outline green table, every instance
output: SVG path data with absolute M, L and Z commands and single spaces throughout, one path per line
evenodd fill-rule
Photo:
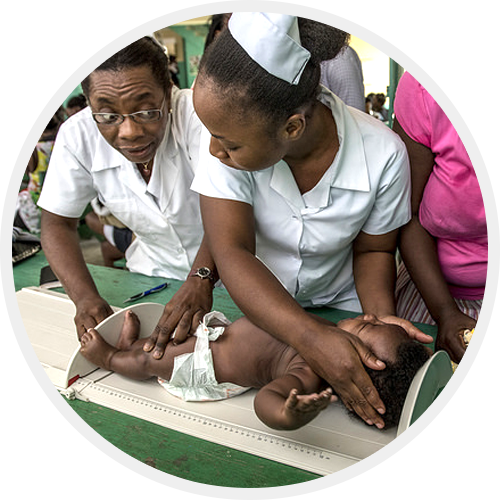
M 200 439 L 94 404 L 76 400 L 67 402 L 79 416 L 103 437 L 121 450 L 147 465 L 181 478 L 211 485 L 240 488 L 273 487 L 299 483 L 317 479 L 318 475 Z M 137 293 L 168 281 L 169 285 L 165 290 L 142 299 L 143 302 L 156 302 L 165 304 L 181 286 L 182 282 L 149 277 L 118 269 L 89 265 L 89 269 L 102 296 L 113 306 L 123 307 L 123 300 Z M 41 252 L 14 267 L 14 280 L 16 292 L 22 288 L 39 285 L 40 269 L 48 264 L 42 251 Z M 222 311 L 232 321 L 242 315 L 225 290 L 215 289 L 214 294 L 214 309 Z M 324 308 L 313 310 L 317 314 L 333 321 L 352 316 L 352 313 Z M 434 333 L 434 327 L 424 326 L 423 330 L 430 334 Z

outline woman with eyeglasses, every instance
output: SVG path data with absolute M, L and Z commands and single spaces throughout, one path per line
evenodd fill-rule
M 78 222 L 89 202 L 96 197 L 120 222 L 133 231 L 135 238 L 126 251 L 127 267 L 130 271 L 186 281 L 166 308 L 165 312 L 145 349 L 160 357 L 163 351 L 161 344 L 168 339 L 175 328 L 184 335 L 211 309 L 213 285 L 216 279 L 213 261 L 202 243 L 203 231 L 197 194 L 190 190 L 197 163 L 201 125 L 193 110 L 191 90 L 181 90 L 172 86 L 165 49 L 153 37 L 144 37 L 118 52 L 93 71 L 81 84 L 89 106 L 69 119 L 60 130 L 39 204 L 42 209 L 42 243 L 48 262 L 76 306 L 75 322 L 79 336 L 112 313 L 110 306 L 100 295 L 87 269 L 80 249 L 77 228 Z

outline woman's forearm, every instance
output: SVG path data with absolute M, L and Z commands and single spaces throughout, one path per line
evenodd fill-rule
M 211 253 L 206 237 L 203 238 L 196 256 L 191 269 L 190 275 L 194 272 L 200 268 L 206 267 L 212 271 L 212 279 L 208 281 L 213 285 L 219 280 L 219 276 L 216 265 Z
M 437 321 L 448 311 L 456 309 L 456 305 L 450 293 L 439 263 L 435 242 L 433 238 L 420 224 L 415 215 L 411 222 L 402 229 L 400 247 L 401 254 L 406 267 L 410 275 L 421 295 L 432 317 Z
M 456 305 L 450 293 L 439 263 L 434 239 L 420 223 L 419 217 L 420 207 L 426 186 L 435 165 L 435 156 L 433 151 L 428 147 L 413 140 L 405 131 L 396 119 L 392 128 L 400 136 L 407 148 L 410 160 L 412 188 L 412 220 L 400 230 L 400 249 L 403 260 L 412 279 L 415 283 L 432 317 L 437 321 L 447 311 L 456 310 Z
M 398 230 L 382 235 L 371 235 L 361 232 L 356 238 L 353 248 L 353 272 L 356 289 L 364 313 L 372 313 L 379 317 L 395 315 L 395 287 L 396 271 L 395 254 L 397 243 Z
M 78 303 L 83 297 L 98 296 L 98 292 L 86 265 L 80 246 L 77 228 L 77 220 L 65 218 L 43 211 L 42 216 L 42 228 L 41 239 L 44 252 L 51 268 L 57 276 L 68 295 L 74 303 Z
M 396 268 L 394 254 L 385 252 L 366 252 L 355 255 L 353 265 L 353 271 L 357 292 L 362 308 L 363 312 L 373 314 L 380 317 L 396 314 L 394 291 L 395 289 Z

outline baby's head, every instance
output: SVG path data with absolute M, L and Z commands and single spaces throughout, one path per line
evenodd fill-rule
M 399 421 L 407 394 L 412 381 L 417 372 L 432 354 L 429 348 L 409 338 L 405 330 L 399 326 L 385 323 L 379 320 L 374 315 L 364 315 L 340 321 L 337 326 L 359 337 L 374 354 L 386 364 L 386 369 L 379 371 L 365 368 L 386 407 L 386 413 L 382 416 L 387 428 L 397 425 Z

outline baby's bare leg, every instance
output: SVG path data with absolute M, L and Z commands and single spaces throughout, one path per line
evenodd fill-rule
M 106 342 L 100 334 L 94 329 L 90 329 L 81 337 L 81 352 L 84 357 L 96 365 L 100 367 L 137 380 L 145 380 L 150 378 L 155 375 L 150 371 L 150 365 L 147 353 L 142 350 L 142 342 L 138 341 L 128 350 L 120 350 Z
M 112 346 L 107 342 L 103 338 L 96 330 L 90 329 L 81 337 L 81 352 L 84 357 L 101 368 L 109 369 L 111 359 L 117 351 L 129 350 L 134 342 L 138 339 L 140 328 L 140 324 L 139 319 L 136 314 L 129 310 L 126 312 L 124 321 L 116 347 Z
M 125 312 L 125 317 L 121 332 L 116 346 L 120 350 L 126 350 L 130 349 L 133 343 L 138 339 L 140 331 L 140 322 L 138 317 L 133 311 L 129 310 Z
M 96 330 L 90 329 L 81 338 L 81 349 L 82 355 L 95 364 L 100 367 L 137 380 L 145 380 L 157 376 L 169 381 L 173 368 L 175 357 L 193 351 L 196 339 L 195 337 L 191 337 L 178 346 L 168 345 L 164 355 L 161 359 L 157 360 L 151 354 L 143 350 L 143 346 L 147 339 L 138 339 L 140 323 L 137 316 L 132 311 L 127 311 L 122 329 L 117 345 L 125 347 L 121 349 L 109 345 Z
M 138 339 L 140 328 L 140 323 L 136 314 L 131 311 L 126 311 L 124 322 L 117 344 L 117 348 L 111 345 L 94 329 L 90 329 L 81 337 L 81 352 L 84 357 L 99 367 L 139 380 L 143 380 L 151 377 L 150 368 L 146 354 L 142 349 L 142 344 L 143 340 Z

